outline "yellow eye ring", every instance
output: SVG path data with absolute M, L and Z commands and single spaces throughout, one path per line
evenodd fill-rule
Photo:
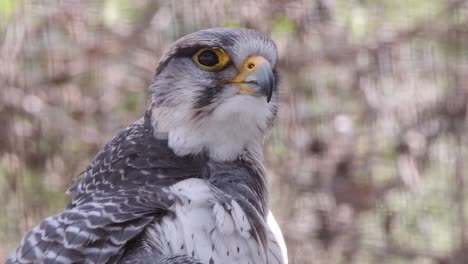
M 224 50 L 220 48 L 201 48 L 193 57 L 194 62 L 201 68 L 208 71 L 218 71 L 222 69 L 230 62 L 230 58 L 228 54 Z

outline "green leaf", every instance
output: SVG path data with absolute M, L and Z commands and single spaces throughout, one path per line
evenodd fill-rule
M 0 19 L 4 21 L 2 21 L 4 24 L 5 20 L 9 20 L 11 16 L 19 5 L 20 4 L 24 1 L 18 0 L 0 0 Z
M 296 25 L 294 21 L 290 18 L 286 17 L 280 17 L 273 21 L 273 30 L 280 33 L 291 34 L 295 32 L 296 30 Z

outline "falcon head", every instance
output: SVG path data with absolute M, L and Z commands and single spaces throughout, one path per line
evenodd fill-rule
M 148 111 L 156 134 L 166 134 L 169 146 L 178 156 L 194 155 L 204 152 L 212 159 L 218 161 L 234 160 L 246 150 L 261 152 L 261 147 L 265 137 L 272 126 L 277 112 L 278 96 L 276 67 L 277 51 L 275 44 L 268 38 L 255 30 L 241 29 L 214 28 L 196 32 L 185 36 L 173 43 L 163 56 L 157 68 L 155 78 L 150 88 L 150 102 Z

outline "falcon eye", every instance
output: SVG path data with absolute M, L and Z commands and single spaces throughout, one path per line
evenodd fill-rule
M 223 49 L 217 48 L 201 48 L 193 57 L 193 59 L 198 66 L 203 69 L 209 71 L 217 71 L 222 69 L 229 63 L 230 59 L 228 55 Z
M 198 57 L 198 61 L 201 65 L 209 67 L 211 67 L 219 63 L 219 60 L 215 52 L 208 50 L 204 50 L 206 51 L 201 52 Z

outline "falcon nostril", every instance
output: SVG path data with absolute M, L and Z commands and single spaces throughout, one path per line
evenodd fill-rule
M 248 69 L 252 69 L 255 68 L 255 64 L 253 63 L 249 63 L 247 66 Z

